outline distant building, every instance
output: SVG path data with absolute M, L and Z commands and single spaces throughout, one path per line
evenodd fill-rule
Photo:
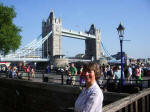
M 127 63 L 125 64 L 128 65 L 129 64 L 128 59 L 128 57 L 126 53 L 124 51 L 122 55 L 123 55 L 123 62 Z M 119 52 L 116 54 L 111 56 L 117 60 L 121 60 L 121 52 Z
M 68 59 L 64 57 L 66 56 L 64 55 L 55 55 L 53 59 L 53 67 L 59 68 L 60 67 L 66 67 L 68 64 Z
M 116 54 L 111 56 L 118 60 L 121 59 L 121 52 L 119 52 Z M 127 57 L 127 53 L 126 55 L 124 51 L 123 53 L 123 57 Z
M 77 59 L 83 59 L 85 55 L 86 54 L 78 54 L 74 57 Z
M 101 57 L 98 62 L 100 65 L 107 65 L 108 63 L 107 59 L 105 57 Z
M 150 64 L 150 58 L 147 58 L 147 63 Z
M 129 60 L 130 64 L 136 64 L 136 60 L 134 58 L 130 58 Z
M 55 54 L 54 59 L 64 59 L 65 57 L 65 55 L 56 55 Z

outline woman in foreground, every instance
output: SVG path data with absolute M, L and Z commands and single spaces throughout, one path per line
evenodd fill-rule
M 102 112 L 103 95 L 102 91 L 101 90 L 96 81 L 100 76 L 100 71 L 99 66 L 95 63 L 89 63 L 85 65 L 84 64 L 82 75 L 83 75 L 86 82 L 86 88 L 83 89 L 81 93 L 77 99 L 75 103 L 75 112 Z

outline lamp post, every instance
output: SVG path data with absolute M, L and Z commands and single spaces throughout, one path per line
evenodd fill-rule
M 125 29 L 123 25 L 121 23 L 121 21 L 117 29 L 120 41 L 121 55 L 121 86 L 124 86 L 124 82 L 123 71 L 123 56 L 122 47 L 124 35 L 124 31 Z

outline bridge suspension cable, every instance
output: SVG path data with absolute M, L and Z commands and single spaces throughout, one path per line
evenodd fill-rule
M 14 57 L 12 58 L 19 57 L 24 57 L 31 53 L 32 52 L 33 52 L 43 44 L 49 37 L 52 33 L 52 31 L 48 33 L 44 38 L 40 39 L 41 35 L 40 35 L 31 42 L 22 48 L 19 49 L 14 53 L 9 54 L 4 57 L 9 57 L 7 58 L 12 57 L 10 58 Z
M 106 55 L 111 58 L 114 59 L 110 54 L 106 48 L 104 46 L 103 42 L 101 40 L 101 45 Z
M 40 38 L 41 36 L 41 34 L 31 42 L 22 48 L 19 49 L 14 53 L 8 55 L 9 57 L 13 57 L 11 56 L 16 57 L 14 56 L 21 54 L 19 53 L 23 53 L 26 52 L 27 48 L 28 50 L 30 46 L 36 44 Z

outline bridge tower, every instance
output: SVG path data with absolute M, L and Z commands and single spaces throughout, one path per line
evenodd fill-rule
M 62 22 L 60 18 L 59 19 L 55 17 L 54 13 L 55 12 L 51 11 L 49 16 L 46 22 L 44 19 L 42 22 L 42 38 L 44 38 L 48 33 L 52 31 L 52 35 L 47 39 L 49 40 L 46 40 L 42 46 L 42 57 L 45 58 L 52 57 L 56 55 L 60 55 L 61 53 L 61 32 Z
M 95 28 L 94 24 L 92 24 L 89 31 L 86 33 L 93 35 L 95 35 L 96 39 L 88 38 L 85 40 L 85 56 L 87 59 L 91 59 L 94 58 L 94 60 L 98 60 L 100 58 L 101 54 L 101 49 L 100 45 L 101 41 L 101 34 L 100 30 Z

